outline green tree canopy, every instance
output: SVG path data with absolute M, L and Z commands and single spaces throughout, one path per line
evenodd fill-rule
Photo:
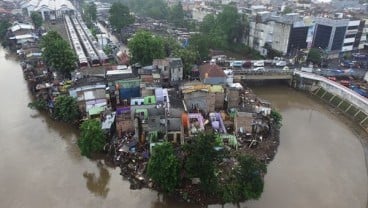
M 64 40 L 57 32 L 53 31 L 48 31 L 47 35 L 43 36 L 41 41 L 41 45 L 44 49 L 42 55 L 45 61 L 48 66 L 66 76 L 69 76 L 71 71 L 75 70 L 75 66 L 76 56 L 73 50 L 70 46 L 69 43 Z
M 220 189 L 222 190 L 222 197 L 224 202 L 230 202 L 235 203 L 251 199 L 258 199 L 261 195 L 263 191 L 264 184 L 263 177 L 267 170 L 265 164 L 250 156 L 245 155 L 238 157 L 239 164 L 232 172 L 232 177 L 228 178 Z
M 285 7 L 283 11 L 282 10 L 282 14 L 287 14 L 292 13 L 292 8 L 288 7 Z
M 245 30 L 246 18 L 241 16 L 233 5 L 226 5 L 223 9 L 223 11 L 216 16 L 212 14 L 206 15 L 203 20 L 200 26 L 200 30 L 206 37 L 209 41 L 211 46 L 214 48 L 231 48 L 234 43 L 241 43 Z
M 97 20 L 97 8 L 95 3 L 94 2 L 90 2 L 85 6 L 84 10 L 86 17 L 87 18 L 94 22 Z
M 217 16 L 216 20 L 219 27 L 222 30 L 226 37 L 226 39 L 228 43 L 232 43 L 236 42 L 236 43 L 240 42 L 244 32 L 244 26 L 242 22 L 242 19 L 238 12 L 236 7 L 234 6 L 228 5 L 226 6 L 225 6 L 222 12 Z
M 172 55 L 175 51 L 180 49 L 181 47 L 181 46 L 177 40 L 173 37 L 163 37 L 163 38 L 162 42 L 163 41 L 165 56 L 169 57 L 172 56 Z
M 60 120 L 65 122 L 72 123 L 78 120 L 80 116 L 80 112 L 77 103 L 76 99 L 70 96 L 58 96 L 55 101 L 54 108 L 54 113 L 53 111 L 54 117 L 58 120 Z
M 197 52 L 200 60 L 205 60 L 209 57 L 209 53 L 210 43 L 208 38 L 207 37 L 207 36 L 200 34 L 195 34 L 194 36 L 193 34 L 189 40 L 189 47 L 193 50 Z
M 5 46 L 7 43 L 7 37 L 6 35 L 8 30 L 11 25 L 9 21 L 5 18 L 0 20 L 0 40 L 2 45 Z
M 152 64 L 153 59 L 157 59 L 164 58 L 165 54 L 164 49 L 164 45 L 162 40 L 160 37 L 154 36 L 149 32 L 141 30 L 136 33 L 132 39 L 128 42 L 128 46 L 130 53 L 132 57 L 132 63 L 139 63 L 143 65 L 147 65 Z
M 38 12 L 33 11 L 31 14 L 31 18 L 33 23 L 36 29 L 37 28 L 38 28 L 42 26 L 43 22 L 42 15 Z
M 271 115 L 270 115 L 271 117 L 274 121 L 278 127 L 281 127 L 282 123 L 282 115 L 277 111 L 273 109 L 271 111 Z
M 169 17 L 169 9 L 167 3 L 163 0 L 123 0 L 124 3 L 129 6 L 130 9 L 141 16 L 150 17 L 156 19 L 163 19 L 167 20 Z
M 200 179 L 201 189 L 207 193 L 212 193 L 216 192 L 217 186 L 217 179 L 215 175 L 215 163 L 219 156 L 218 152 L 214 149 L 216 142 L 215 136 L 212 134 L 200 134 L 194 138 L 193 142 L 186 147 L 188 157 L 186 161 L 185 166 L 187 172 L 189 176 L 193 178 L 197 177 Z
M 320 64 L 321 62 L 321 53 L 320 49 L 316 48 L 311 48 L 309 52 L 307 57 L 307 61 L 309 61 L 315 64 Z
M 183 27 L 185 23 L 184 20 L 184 12 L 181 1 L 180 1 L 170 9 L 170 17 L 169 21 L 175 25 L 177 27 Z
M 119 2 L 114 2 L 111 7 L 109 11 L 109 21 L 112 27 L 116 30 L 120 32 L 122 28 L 123 28 L 128 25 L 134 23 L 134 18 L 130 13 L 130 11 L 128 7 L 123 4 Z
M 149 177 L 166 192 L 172 192 L 179 182 L 179 162 L 175 154 L 171 143 L 165 142 L 159 145 L 155 146 L 153 150 L 152 155 L 148 163 L 147 173 Z
M 81 150 L 81 154 L 85 156 L 90 157 L 92 153 L 94 153 L 102 151 L 105 144 L 106 144 L 106 140 L 105 135 L 102 129 L 101 130 L 101 125 L 100 121 L 93 119 L 89 120 L 84 121 L 80 127 L 80 132 L 81 136 L 78 140 L 78 146 Z

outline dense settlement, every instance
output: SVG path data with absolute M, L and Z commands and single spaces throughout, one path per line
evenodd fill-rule
M 131 182 L 131 189 L 151 188 L 172 194 L 180 199 L 204 205 L 214 203 L 237 202 L 259 197 L 263 190 L 263 177 L 266 172 L 266 164 L 272 160 L 276 153 L 279 142 L 279 130 L 281 126 L 281 115 L 273 109 L 270 103 L 257 97 L 244 82 L 234 82 L 234 70 L 238 61 L 229 61 L 225 55 L 213 56 L 210 60 L 197 65 L 191 65 L 190 70 L 186 70 L 184 60 L 179 56 L 170 56 L 162 58 L 153 58 L 149 64 L 142 65 L 145 61 L 133 57 L 118 43 L 110 40 L 111 33 L 94 35 L 77 7 L 67 0 L 60 1 L 34 0 L 21 2 L 10 9 L 22 8 L 22 15 L 14 15 L 1 10 L 1 15 L 10 20 L 6 33 L 7 46 L 18 54 L 25 77 L 34 96 L 34 101 L 28 106 L 49 112 L 53 118 L 80 126 L 81 137 L 78 141 L 82 154 L 92 158 L 95 153 L 105 153 L 111 160 L 114 166 L 120 167 L 122 175 Z M 294 42 L 290 36 L 294 35 L 303 28 L 309 29 L 313 23 L 322 25 L 333 24 L 337 31 L 345 23 L 352 31 L 358 22 L 318 19 L 314 22 L 304 19 L 302 24 L 297 14 L 275 17 L 269 12 L 259 11 L 267 7 L 250 7 L 251 14 L 258 18 L 255 24 L 251 24 L 248 39 L 250 46 L 264 56 L 276 50 L 278 54 L 293 57 L 290 62 L 297 63 L 301 61 L 302 49 L 310 47 L 311 41 Z M 268 38 L 251 34 L 259 27 L 271 28 L 270 22 L 273 22 L 273 38 L 277 38 L 277 24 L 291 24 L 288 39 L 293 45 L 266 45 L 254 44 Z M 182 43 L 181 47 L 187 47 L 190 42 L 188 38 L 192 33 L 173 30 L 176 39 Z M 136 24 L 126 27 L 119 36 L 126 42 L 134 41 L 135 37 L 130 33 Z M 336 40 L 322 49 L 326 56 L 337 56 L 334 49 Z M 287 71 L 289 61 L 281 58 L 275 58 L 273 63 Z M 56 57 L 52 50 L 67 51 L 70 46 L 72 53 L 63 57 Z M 152 20 L 136 16 L 140 26 Z M 264 66 L 265 62 L 250 62 L 256 69 Z M 36 25 L 35 11 L 45 26 Z M 314 39 L 313 44 L 325 44 L 319 36 Z M 193 14 L 211 11 L 195 8 Z M 103 19 L 104 3 L 96 2 L 101 8 Z M 157 29 L 162 24 L 146 24 Z M 239 62 L 241 67 L 247 67 L 247 61 Z M 344 43 L 341 50 L 348 50 L 349 46 Z M 105 45 L 111 46 L 107 52 Z M 68 66 L 69 58 L 73 63 Z

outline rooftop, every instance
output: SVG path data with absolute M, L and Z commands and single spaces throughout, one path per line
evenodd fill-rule
M 221 67 L 215 64 L 205 64 L 199 67 L 200 71 L 200 77 L 202 80 L 208 77 L 210 78 L 217 77 L 226 77 L 226 76 L 224 72 Z

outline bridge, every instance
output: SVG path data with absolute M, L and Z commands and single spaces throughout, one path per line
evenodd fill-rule
M 292 70 L 288 71 L 283 71 L 282 69 L 276 68 L 272 68 L 274 69 L 266 69 L 263 71 L 255 71 L 251 69 L 245 70 L 233 70 L 234 78 L 234 82 L 246 81 L 250 81 L 275 80 L 292 80 L 293 75 L 293 71 Z

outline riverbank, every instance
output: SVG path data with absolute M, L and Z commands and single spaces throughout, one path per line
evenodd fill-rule
M 200 207 L 158 193 L 149 189 L 142 189 L 137 191 L 129 190 L 130 182 L 121 179 L 120 170 L 104 165 L 101 172 L 96 165 L 97 161 L 81 157 L 76 141 L 78 137 L 77 133 L 68 126 L 50 119 L 26 107 L 30 97 L 18 63 L 6 57 L 4 50 L 0 48 L 0 60 L 2 64 L 0 80 L 3 86 L 13 86 L 10 91 L 8 87 L 0 88 L 3 97 L 16 97 L 16 99 L 5 99 L 0 105 L 2 109 L 6 109 L 0 118 L 1 122 L 0 129 L 1 136 L 0 143 L 4 148 L 0 153 L 2 159 L 0 181 L 4 189 L 0 196 L 0 207 L 44 207 L 65 208 L 65 206 L 80 208 L 85 207 L 97 208 L 104 207 L 148 207 L 175 208 Z M 241 207 L 257 208 L 261 207 L 265 208 L 278 207 L 288 208 L 299 207 L 333 207 L 337 208 L 360 207 L 364 200 L 359 193 L 367 194 L 360 187 L 368 187 L 361 182 L 366 180 L 366 171 L 361 172 L 362 163 L 360 157 L 354 157 L 359 153 L 359 149 L 351 149 L 349 145 L 354 144 L 355 135 L 343 133 L 350 130 L 341 125 L 336 129 L 337 133 L 327 138 L 347 141 L 348 146 L 334 144 L 331 150 L 331 144 L 322 142 L 311 142 L 309 138 L 324 138 L 327 134 L 314 127 L 319 126 L 327 128 L 341 122 L 333 120 L 326 126 L 326 121 L 323 116 L 330 113 L 320 108 L 312 117 L 317 124 L 312 126 L 304 118 L 308 118 L 309 111 L 316 110 L 305 94 L 295 93 L 287 88 L 275 86 L 263 91 L 255 90 L 256 94 L 272 102 L 283 115 L 284 119 L 283 126 L 281 130 L 282 140 L 275 158 L 268 167 L 268 172 L 265 178 L 265 189 L 260 199 L 240 204 Z M 319 155 L 308 147 L 320 147 L 321 151 L 328 152 L 336 149 L 339 156 L 330 160 L 325 158 L 331 154 Z M 330 180 L 343 172 L 345 176 L 336 180 Z M 299 136 L 293 132 L 303 126 Z M 294 112 L 300 108 L 304 109 L 300 115 Z M 225 207 L 236 207 L 238 206 L 226 203 Z M 321 171 L 316 170 L 316 164 L 320 164 Z M 212 208 L 219 208 L 223 205 L 213 205 Z M 65 170 L 60 175 L 60 166 Z M 348 153 L 355 150 L 355 154 Z M 356 170 L 359 174 L 352 173 Z M 328 192 L 328 198 L 324 197 Z

